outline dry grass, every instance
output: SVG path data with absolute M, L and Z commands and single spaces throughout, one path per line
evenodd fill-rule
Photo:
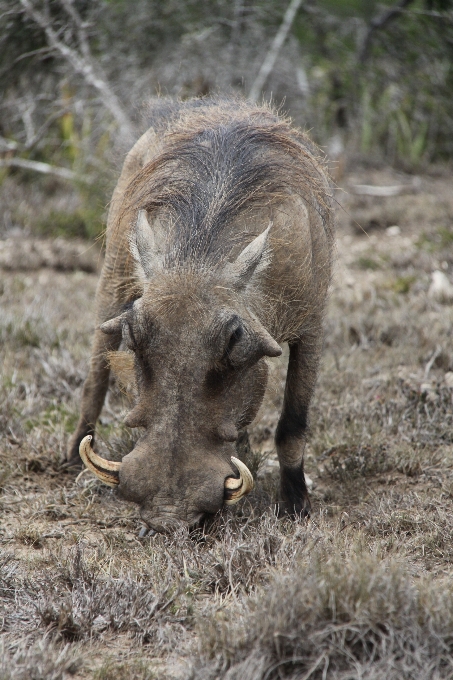
M 453 592 L 450 580 L 433 585 L 426 577 L 416 581 L 399 560 L 387 557 L 381 548 L 370 552 L 366 535 L 338 535 L 327 540 L 323 535 L 309 542 L 303 557 L 295 563 L 292 574 L 275 573 L 264 591 L 251 598 L 238 620 L 238 613 L 213 618 L 200 631 L 204 654 L 200 677 L 256 680 L 275 678 L 369 678 L 378 679 L 440 678 L 450 677 L 453 672 Z
M 453 306 L 438 303 L 428 295 L 432 270 L 443 269 L 451 279 L 453 268 L 453 201 L 448 179 L 426 177 L 418 194 L 387 199 L 370 199 L 338 194 L 348 212 L 339 212 L 338 268 L 329 311 L 323 365 L 312 413 L 312 432 L 307 451 L 307 471 L 314 482 L 312 519 L 308 522 L 278 521 L 273 513 L 278 471 L 272 439 L 282 398 L 283 360 L 272 361 L 270 388 L 257 423 L 250 429 L 251 451 L 242 451 L 258 475 L 257 489 L 238 508 L 226 510 L 197 532 L 140 539 L 137 507 L 120 501 L 88 473 L 63 472 L 59 469 L 68 436 L 75 425 L 82 381 L 86 373 L 93 320 L 92 305 L 97 275 L 83 271 L 61 272 L 47 268 L 0 272 L 1 383 L 0 388 L 0 680 L 88 678 L 99 680 L 219 678 L 256 680 L 354 678 L 453 678 L 453 390 L 447 374 L 453 370 Z M 130 448 L 134 435 L 121 424 L 128 402 L 114 380 L 99 428 L 102 452 L 118 459 Z M 391 172 L 370 172 L 346 178 L 350 183 L 402 184 Z M 367 237 L 353 225 L 358 216 L 363 227 L 374 223 Z M 397 219 L 400 233 L 385 231 Z

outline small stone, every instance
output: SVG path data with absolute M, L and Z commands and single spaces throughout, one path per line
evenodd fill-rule
M 423 394 L 427 393 L 433 389 L 433 387 L 431 383 L 427 382 L 420 384 L 420 390 L 421 394 Z
M 449 303 L 453 302 L 453 287 L 445 273 L 439 270 L 437 270 L 432 273 L 432 282 L 428 291 L 428 295 L 438 301 L 438 302 Z
M 453 372 L 450 371 L 450 372 L 445 373 L 444 378 L 445 383 L 448 388 L 453 389 Z
M 96 630 L 97 628 L 97 632 L 100 632 L 108 627 L 109 623 L 107 619 L 103 616 L 99 615 L 93 620 L 92 625 Z
M 401 234 L 401 229 L 399 226 L 395 225 L 391 226 L 386 229 L 386 233 L 390 236 L 396 236 Z
M 435 402 L 438 400 L 438 396 L 434 387 L 433 384 L 429 383 L 422 383 L 420 386 L 420 393 L 425 396 L 426 400 L 429 402 Z

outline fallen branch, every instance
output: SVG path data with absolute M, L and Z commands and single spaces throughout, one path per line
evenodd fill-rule
M 0 270 L 11 271 L 36 271 L 43 268 L 53 269 L 63 271 L 70 271 L 79 270 L 89 272 L 96 272 L 102 263 L 102 259 L 98 247 L 80 239 L 74 240 L 68 240 L 62 237 L 52 238 L 28 238 L 23 235 L 0 240 Z M 40 361 L 44 370 L 51 378 L 52 371 L 46 362 Z
M 279 53 L 284 43 L 299 8 L 303 0 L 291 0 L 279 29 L 263 62 L 256 78 L 251 87 L 248 97 L 252 102 L 256 102 L 266 81 L 274 66 Z
M 55 166 L 45 163 L 19 158 L 8 158 L 6 159 L 0 159 L 0 167 L 16 167 L 34 171 L 44 174 L 54 175 L 60 178 L 72 181 L 76 180 L 85 183 L 89 183 L 92 179 L 86 176 L 82 176 L 68 169 Z
M 358 195 L 365 195 L 377 197 L 390 197 L 410 193 L 416 193 L 419 189 L 418 183 L 409 185 L 380 186 L 372 185 L 354 185 L 350 188 L 352 193 Z

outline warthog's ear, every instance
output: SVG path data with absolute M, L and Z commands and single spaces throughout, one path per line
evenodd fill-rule
M 274 339 L 262 326 L 258 333 L 259 342 L 262 352 L 264 356 L 273 357 L 277 357 L 282 355 L 282 349 L 278 343 Z
M 238 367 L 247 363 L 256 361 L 264 356 L 275 357 L 282 355 L 282 349 L 266 329 L 265 329 L 257 318 L 252 316 L 248 321 L 244 321 L 238 315 L 234 315 L 225 322 L 222 329 L 219 334 L 222 347 L 221 363 L 226 363 Z
M 148 279 L 156 268 L 157 260 L 155 249 L 155 241 L 153 233 L 147 219 L 147 215 L 145 210 L 139 210 L 137 220 L 135 225 L 132 229 L 129 238 L 129 244 L 131 253 L 137 265 L 137 273 L 141 279 Z
M 250 282 L 253 276 L 257 271 L 261 271 L 268 263 L 267 251 L 268 241 L 268 235 L 273 223 L 270 223 L 266 230 L 257 237 L 242 251 L 234 262 L 228 264 L 225 271 L 232 286 L 238 290 L 244 289 Z

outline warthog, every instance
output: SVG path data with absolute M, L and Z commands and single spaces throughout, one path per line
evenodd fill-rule
M 309 500 L 303 472 L 303 456 L 309 406 L 317 375 L 322 343 L 323 314 L 330 277 L 334 234 L 330 183 L 317 149 L 306 136 L 273 110 L 241 101 L 218 98 L 178 103 L 160 103 L 151 113 L 151 126 L 128 154 L 110 206 L 107 227 L 106 256 L 96 295 L 97 324 L 89 373 L 84 385 L 80 421 L 69 443 L 68 464 L 80 461 L 79 456 L 106 483 L 118 487 L 121 497 L 139 504 L 143 521 L 154 530 L 166 531 L 180 521 L 193 527 L 204 515 L 216 513 L 225 503 L 234 503 L 253 487 L 253 479 L 245 465 L 233 457 L 238 433 L 254 420 L 265 392 L 268 370 L 266 358 L 281 355 L 281 342 L 289 344 L 289 359 L 283 407 L 275 436 L 281 476 L 279 509 L 295 516 L 309 512 Z M 134 357 L 137 392 L 136 404 L 125 420 L 127 426 L 145 428 L 134 449 L 120 463 L 103 460 L 89 446 L 108 389 L 109 357 L 123 344 Z

